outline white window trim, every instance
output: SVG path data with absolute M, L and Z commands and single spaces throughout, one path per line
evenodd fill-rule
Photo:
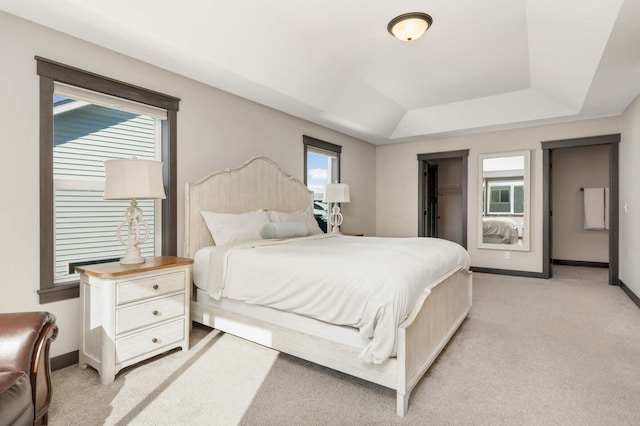
M 515 216 L 523 216 L 525 212 L 519 213 L 514 213 L 515 199 L 515 186 L 524 186 L 524 180 L 516 181 L 505 181 L 493 180 L 487 182 L 487 203 L 486 207 L 487 215 L 496 216 L 512 215 Z M 510 212 L 490 212 L 491 198 L 491 186 L 509 186 L 510 196 Z

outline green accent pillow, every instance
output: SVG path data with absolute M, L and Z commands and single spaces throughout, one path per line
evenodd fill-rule
M 308 236 L 308 230 L 305 224 L 297 222 L 280 222 L 278 223 L 268 223 L 264 224 L 261 230 L 261 235 L 262 239 L 282 239 Z

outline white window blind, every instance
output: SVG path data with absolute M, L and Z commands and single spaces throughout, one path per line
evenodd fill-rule
M 167 120 L 167 114 L 166 110 L 148 105 L 109 95 L 57 82 L 54 82 L 54 93 L 69 98 L 105 107 L 128 112 L 139 115 L 144 115 L 161 120 Z
M 55 271 L 56 283 L 60 284 L 77 279 L 72 267 L 73 263 L 118 258 L 123 257 L 123 246 L 117 238 L 116 229 L 124 217 L 124 213 L 130 202 L 117 200 L 103 200 L 103 190 L 68 189 L 70 186 L 63 183 L 59 186 L 67 189 L 55 188 L 56 233 L 55 244 Z M 149 226 L 150 236 L 146 243 L 139 246 L 144 257 L 154 257 L 155 224 L 154 205 L 154 200 L 139 200 L 138 205 L 143 211 L 143 217 Z

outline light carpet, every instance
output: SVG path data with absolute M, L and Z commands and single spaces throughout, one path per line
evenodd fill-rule
M 340 425 L 355 424 L 378 425 L 636 425 L 640 424 L 640 311 L 620 289 L 606 284 L 606 270 L 592 268 L 554 267 L 555 277 L 550 280 L 534 279 L 474 273 L 473 311 L 412 393 L 406 418 L 395 416 L 395 391 L 354 378 L 197 325 L 191 334 L 192 346 L 188 352 L 175 351 L 123 370 L 111 385 L 102 386 L 95 370 L 72 366 L 53 373 L 54 397 L 50 411 L 50 425 L 277 425 Z

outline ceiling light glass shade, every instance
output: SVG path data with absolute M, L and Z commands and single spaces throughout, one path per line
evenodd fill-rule
M 431 26 L 433 21 L 431 16 L 427 14 L 419 12 L 413 12 L 400 15 L 390 21 L 387 27 L 388 31 L 394 36 L 400 40 L 405 41 L 411 41 L 420 37 Z

